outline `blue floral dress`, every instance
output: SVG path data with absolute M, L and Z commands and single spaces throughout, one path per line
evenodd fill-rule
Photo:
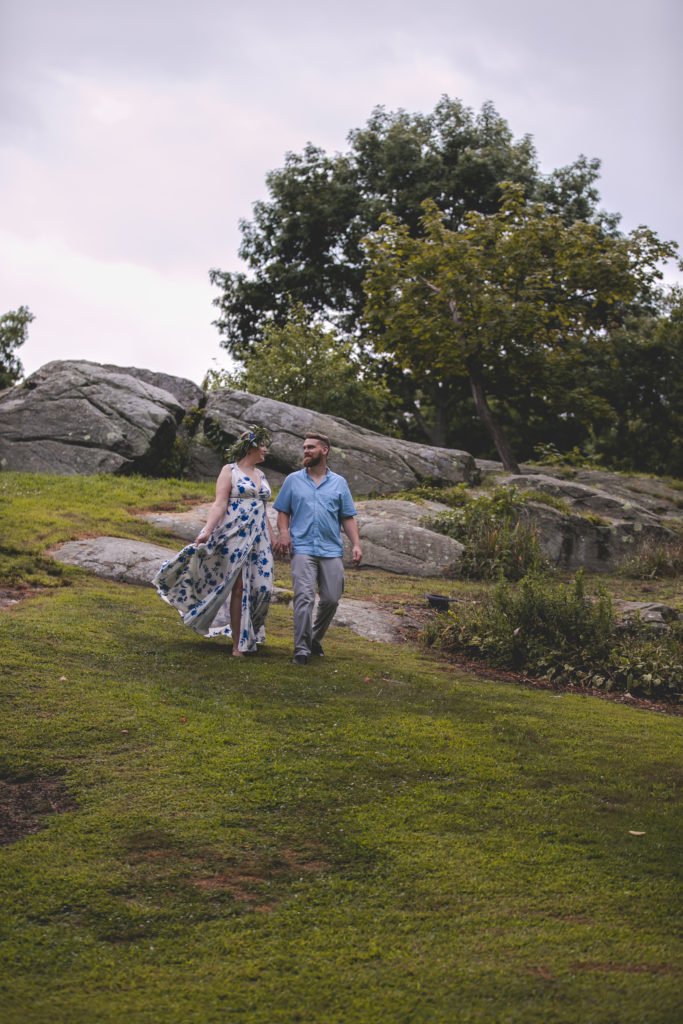
M 232 464 L 232 488 L 224 518 L 216 527 L 206 544 L 189 544 L 172 559 L 163 563 L 153 582 L 160 596 L 179 612 L 185 625 L 207 637 L 232 636 L 229 614 L 229 599 L 233 587 L 241 572 L 243 583 L 240 638 L 236 647 L 241 651 L 256 651 L 258 643 L 266 641 L 264 624 L 269 608 L 273 590 L 273 558 L 266 520 L 266 503 L 272 493 L 264 475 L 257 469 L 258 485 Z

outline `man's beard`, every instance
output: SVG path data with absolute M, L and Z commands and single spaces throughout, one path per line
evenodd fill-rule
M 322 453 L 317 455 L 303 455 L 303 464 L 305 467 L 316 466 L 320 465 L 323 458 Z

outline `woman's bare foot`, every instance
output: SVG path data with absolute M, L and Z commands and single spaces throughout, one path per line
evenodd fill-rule
M 233 651 L 232 656 L 235 657 L 239 658 L 243 658 L 244 656 L 243 652 L 242 652 L 238 650 L 237 651 Z

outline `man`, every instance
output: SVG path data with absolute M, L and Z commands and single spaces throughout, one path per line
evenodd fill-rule
M 355 516 L 356 511 L 347 482 L 342 476 L 330 471 L 326 465 L 331 443 L 324 434 L 309 432 L 304 437 L 302 469 L 287 476 L 273 506 L 276 511 L 279 536 L 277 548 L 281 553 L 292 552 L 291 566 L 294 595 L 294 664 L 306 665 L 311 654 L 323 656 L 322 639 L 333 618 L 344 588 L 342 529 L 352 544 L 353 565 L 361 563 L 362 553 Z M 317 586 L 319 603 L 314 623 L 312 616 Z

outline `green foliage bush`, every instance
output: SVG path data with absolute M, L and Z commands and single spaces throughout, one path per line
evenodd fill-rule
M 520 511 L 526 496 L 513 487 L 505 488 L 496 488 L 490 495 L 480 495 L 475 498 L 468 497 L 464 490 L 452 489 L 452 503 L 460 503 L 451 510 L 438 514 L 429 520 L 430 528 L 459 540 L 466 548 L 458 569 L 460 576 L 472 579 L 490 579 L 501 577 L 510 580 L 519 580 L 531 570 L 547 566 L 540 549 L 535 531 L 520 521 Z
M 424 633 L 424 640 L 447 651 L 464 653 L 483 660 L 489 665 L 581 687 L 623 691 L 672 700 L 678 698 L 683 688 L 683 624 L 675 623 L 664 632 L 655 632 L 641 623 L 618 625 L 611 599 L 603 592 L 594 600 L 586 596 L 582 572 L 567 585 L 556 584 L 536 573 L 526 577 L 514 588 L 503 582 L 479 600 L 436 620 Z
M 683 575 L 683 535 L 679 535 L 668 542 L 663 543 L 647 537 L 620 567 L 620 573 L 627 577 L 636 579 L 675 578 Z
M 575 446 L 569 451 L 561 452 L 553 442 L 534 445 L 534 451 L 535 458 L 530 460 L 532 464 L 541 465 L 563 466 L 581 469 L 594 469 L 603 468 L 603 461 L 601 456 L 589 450 Z
M 284 323 L 269 322 L 264 328 L 263 337 L 256 349 L 241 356 L 243 364 L 232 371 L 208 370 L 204 383 L 206 388 L 226 387 L 241 390 L 323 413 L 343 417 L 362 426 L 391 432 L 392 419 L 389 409 L 395 404 L 373 361 L 363 357 L 353 341 L 345 339 L 323 326 L 301 302 L 292 304 Z

